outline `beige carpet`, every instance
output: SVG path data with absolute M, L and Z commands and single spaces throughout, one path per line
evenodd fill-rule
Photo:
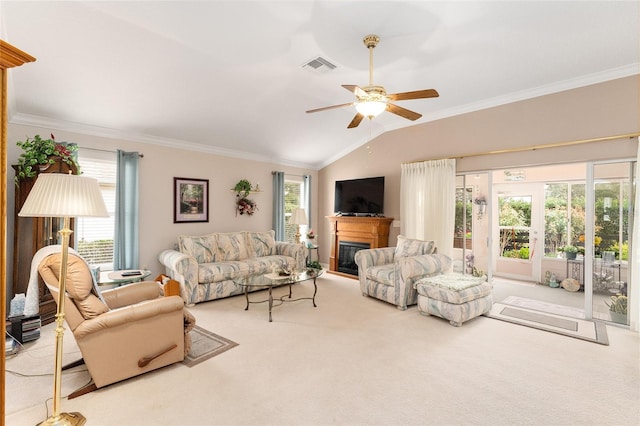
M 608 326 L 610 347 L 481 317 L 465 322 L 462 327 L 453 327 L 444 319 L 421 316 L 415 306 L 401 312 L 391 305 L 361 295 L 357 281 L 327 274 L 318 279 L 317 309 L 307 299 L 274 307 L 272 324 L 268 320 L 266 304 L 254 305 L 246 312 L 244 296 L 199 304 L 190 309 L 200 326 L 240 344 L 236 347 L 190 368 L 180 363 L 128 380 L 75 399 L 62 401 L 63 411 L 78 411 L 88 418 L 87 425 L 513 425 L 638 425 L 640 392 L 640 336 L 621 327 Z M 7 425 L 32 425 L 46 418 L 44 402 L 51 394 L 51 378 L 29 378 L 7 375 Z M 9 361 L 7 368 L 26 373 L 43 371 L 30 366 L 34 358 L 24 351 Z M 63 377 L 63 394 L 76 389 L 76 383 L 87 379 L 86 371 Z M 311 296 L 313 285 L 306 283 L 294 286 L 294 297 Z M 51 361 L 54 352 L 50 347 L 37 353 Z M 42 336 L 53 343 L 53 331 L 47 326 Z M 65 341 L 66 350 L 73 352 L 73 342 Z

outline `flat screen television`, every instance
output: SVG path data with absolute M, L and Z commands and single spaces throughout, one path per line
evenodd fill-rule
M 384 177 L 367 178 L 335 181 L 335 194 L 334 211 L 338 214 L 346 215 L 373 216 L 383 215 L 384 211 L 383 207 L 384 195 Z

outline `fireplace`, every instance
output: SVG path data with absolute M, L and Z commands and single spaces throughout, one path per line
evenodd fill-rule
M 355 253 L 360 250 L 370 248 L 370 244 L 364 243 L 345 241 L 339 241 L 338 267 L 338 271 L 344 273 L 357 276 L 358 272 L 357 266 L 355 262 Z
M 354 261 L 354 257 L 356 252 L 361 249 L 387 247 L 390 224 L 394 218 L 378 217 L 372 217 L 328 216 L 331 228 L 330 243 L 329 270 L 330 272 L 350 278 L 357 278 L 357 266 Z

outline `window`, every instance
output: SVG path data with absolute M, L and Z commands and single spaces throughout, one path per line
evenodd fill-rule
M 76 218 L 74 234 L 76 251 L 91 265 L 99 265 L 102 270 L 113 270 L 115 223 L 115 212 L 117 169 L 116 153 L 84 149 L 80 148 L 78 152 L 78 160 L 83 175 L 97 179 L 109 214 L 109 218 Z
M 529 240 L 531 232 L 531 213 L 532 197 L 526 196 L 513 197 L 500 195 L 498 198 L 499 220 L 500 256 L 509 258 L 530 259 L 529 246 L 530 248 Z
M 285 240 L 288 242 L 295 242 L 295 237 L 297 226 L 289 223 L 293 209 L 298 208 L 306 208 L 306 201 L 304 198 L 304 179 L 292 176 L 285 176 L 284 189 L 284 201 L 285 223 Z M 305 235 L 309 225 L 300 225 L 300 234 Z
M 567 246 L 576 246 L 580 252 L 584 254 L 584 238 L 586 213 L 585 208 L 585 183 L 571 183 L 560 182 L 545 184 L 545 257 L 555 257 Z
M 472 233 L 473 219 L 472 215 L 473 211 L 472 196 L 473 188 L 468 186 L 465 188 L 457 186 L 455 198 L 456 200 L 455 215 L 454 248 L 461 248 L 472 249 Z

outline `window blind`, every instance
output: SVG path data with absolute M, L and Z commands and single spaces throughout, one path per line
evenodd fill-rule
M 114 238 L 115 228 L 115 213 L 116 173 L 117 169 L 115 152 L 108 152 L 79 149 L 78 160 L 83 175 L 97 179 L 109 214 L 109 218 L 76 218 L 74 234 L 76 251 L 91 265 L 99 265 L 104 271 L 113 269 Z

